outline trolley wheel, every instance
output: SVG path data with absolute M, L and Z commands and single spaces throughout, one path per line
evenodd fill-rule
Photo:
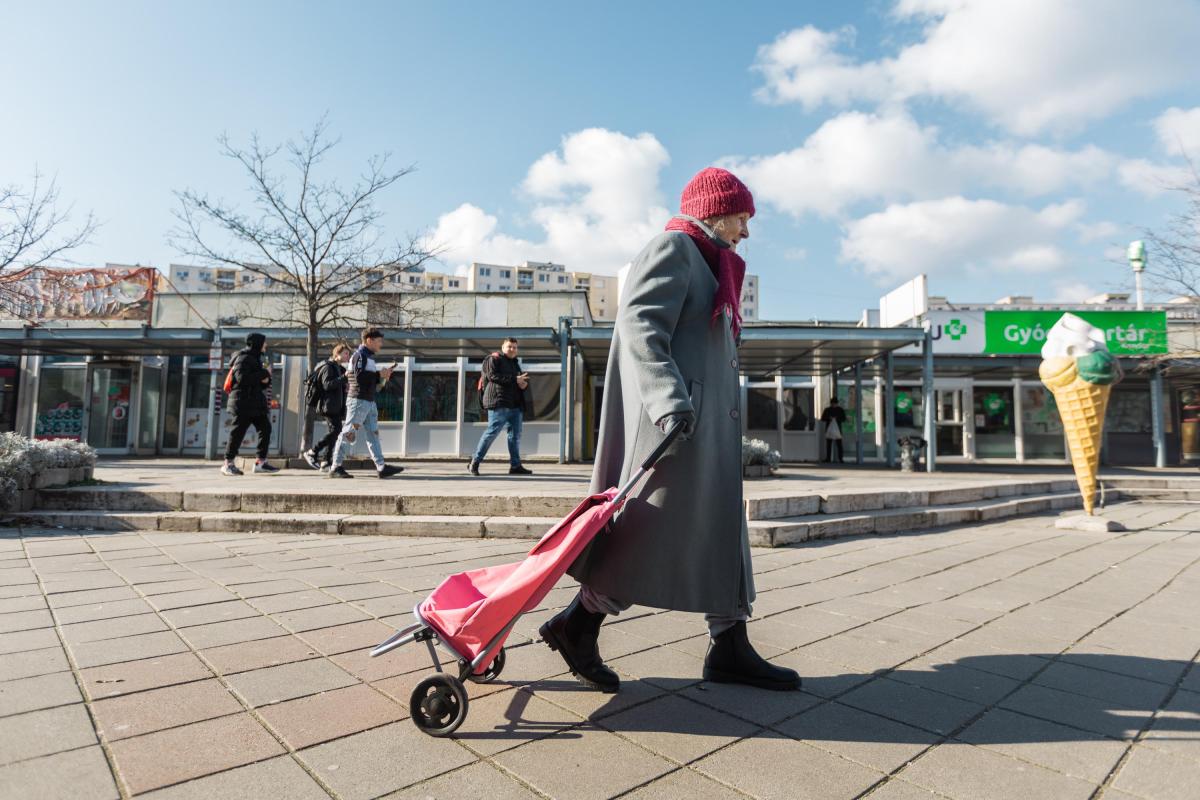
M 489 683 L 497 678 L 501 673 L 505 664 L 505 650 L 502 646 L 494 657 L 491 663 L 484 672 L 479 674 L 471 673 L 467 676 L 469 680 L 475 683 L 484 684 Z
M 460 726 L 467 716 L 468 706 L 467 694 L 463 683 L 453 676 L 441 673 L 422 680 L 414 689 L 410 697 L 410 713 L 413 721 L 417 728 L 430 736 L 443 737 L 450 735 Z

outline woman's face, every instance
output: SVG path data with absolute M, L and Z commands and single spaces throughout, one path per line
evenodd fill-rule
M 713 227 L 717 234 L 731 245 L 734 251 L 740 241 L 749 237 L 748 222 L 751 215 L 746 212 L 734 215 L 729 215 L 719 218 Z

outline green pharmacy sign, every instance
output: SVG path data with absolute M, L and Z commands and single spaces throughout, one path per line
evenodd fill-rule
M 1165 311 L 1070 311 L 1105 332 L 1109 351 L 1117 355 L 1139 355 L 1162 354 L 1167 352 L 1167 324 Z M 986 340 L 984 352 L 990 354 L 1039 354 L 1051 328 L 1066 311 L 987 311 L 984 316 Z

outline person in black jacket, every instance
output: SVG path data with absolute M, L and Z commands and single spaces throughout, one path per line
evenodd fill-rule
M 520 454 L 520 439 L 529 383 L 529 375 L 522 371 L 517 355 L 519 342 L 512 337 L 504 339 L 500 352 L 489 355 L 484 361 L 482 367 L 483 390 L 481 405 L 488 413 L 488 426 L 481 438 L 467 468 L 472 474 L 479 475 L 479 466 L 493 442 L 507 425 L 510 463 L 509 475 L 528 475 L 533 473 L 522 465 Z
M 835 396 L 830 399 L 830 405 L 823 411 L 820 419 L 825 426 L 826 454 L 826 461 L 833 463 L 833 449 L 837 449 L 837 463 L 844 463 L 842 426 L 846 421 L 846 411 L 840 407 L 839 399 Z
M 323 417 L 327 424 L 327 432 L 324 438 L 302 454 L 306 462 L 314 469 L 320 470 L 327 467 L 332 461 L 333 450 L 345 420 L 348 386 L 344 364 L 349 361 L 352 350 L 348 345 L 338 344 L 333 349 L 331 357 L 316 367 L 313 379 L 319 383 L 322 393 L 320 401 L 316 409 L 318 414 Z M 324 459 L 320 458 L 323 450 L 325 455 Z
M 266 337 L 258 332 L 247 335 L 247 347 L 238 352 L 231 363 L 232 385 L 228 400 L 230 413 L 234 421 L 225 454 L 225 462 L 221 470 L 224 475 L 239 476 L 244 473 L 233 463 L 249 427 L 253 425 L 258 435 L 256 459 L 253 473 L 274 473 L 280 470 L 267 462 L 271 428 L 267 391 L 271 383 L 271 372 L 263 362 L 266 346 Z

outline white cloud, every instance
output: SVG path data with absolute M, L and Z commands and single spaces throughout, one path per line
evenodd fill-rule
M 1082 243 L 1089 243 L 1105 239 L 1109 239 L 1118 234 L 1124 229 L 1121 226 L 1110 221 L 1102 221 L 1095 223 L 1081 223 L 1077 228 L 1079 234 L 1079 238 Z
M 871 114 L 851 110 L 826 121 L 798 148 L 777 154 L 744 159 L 726 159 L 721 162 L 745 179 L 760 199 L 798 218 L 809 213 L 834 217 L 858 202 L 928 199 L 964 192 L 979 185 L 1011 191 L 1023 196 L 1040 196 L 1078 185 L 1089 185 L 1110 176 L 1117 158 L 1097 147 L 1089 146 L 1074 151 L 1037 145 L 1019 146 L 1005 141 L 958 147 L 941 144 L 937 127 L 921 126 L 904 113 Z
M 529 169 L 521 187 L 533 201 L 530 217 L 543 233 L 539 240 L 516 237 L 500 231 L 498 218 L 468 202 L 439 218 L 432 240 L 444 246 L 442 260 L 457 267 L 467 262 L 516 263 L 527 260 L 553 261 L 577 270 L 613 273 L 632 258 L 649 238 L 661 230 L 671 213 L 663 206 L 658 176 L 669 161 L 669 154 L 653 135 L 644 133 L 634 137 L 602 129 L 588 129 L 564 136 L 560 150 L 543 155 Z
M 1121 184 L 1148 197 L 1152 197 L 1164 194 L 1178 187 L 1189 183 L 1190 174 L 1187 169 L 1177 165 L 1154 163 L 1144 159 L 1134 159 L 1123 162 L 1118 168 L 1118 175 Z
M 924 96 L 962 105 L 1018 134 L 1073 130 L 1089 121 L 1105 117 L 1130 102 L 1190 82 L 1200 67 L 1200 50 L 1194 46 L 1200 34 L 1200 6 L 1189 0 L 1090 0 L 1083 2 L 1052 0 L 900 0 L 891 13 L 900 22 L 925 22 L 920 41 L 902 48 L 894 57 L 857 61 L 842 51 L 853 42 L 853 29 L 829 33 L 810 26 L 790 31 L 760 49 L 755 67 L 765 78 L 757 97 L 769 102 L 798 102 L 810 109 L 826 104 L 842 107 L 858 102 L 893 104 Z
M 1163 150 L 1169 155 L 1189 157 L 1195 159 L 1200 159 L 1200 107 L 1185 110 L 1177 107 L 1172 107 L 1156 118 L 1153 124 Z
M 1053 295 L 1050 299 L 1055 302 L 1072 303 L 1080 303 L 1097 294 L 1091 287 L 1080 281 L 1055 281 Z
M 1040 211 L 989 200 L 971 200 L 959 196 L 892 206 L 847 224 L 839 252 L 843 260 L 860 264 L 868 274 L 883 283 L 897 282 L 924 272 L 932 275 L 1003 268 L 1039 274 L 1061 268 L 1067 259 L 1056 241 L 1078 221 L 1085 208 L 1078 201 L 1047 206 Z

